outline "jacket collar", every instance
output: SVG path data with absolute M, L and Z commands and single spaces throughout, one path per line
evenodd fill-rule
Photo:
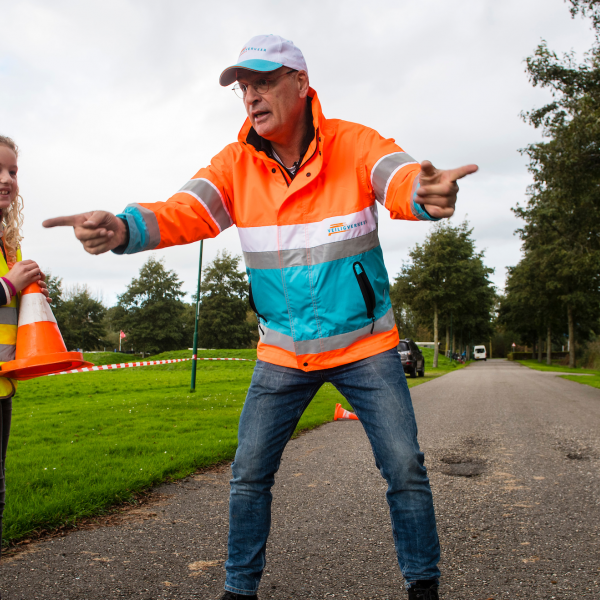
M 265 143 L 266 141 L 256 133 L 248 117 L 246 119 L 238 135 L 238 140 L 242 146 L 256 156 L 264 159 L 269 157 L 266 151 L 268 147 Z M 304 156 L 303 163 L 312 155 L 315 144 L 315 139 L 318 135 L 323 123 L 325 119 L 322 113 L 321 106 L 316 92 L 313 88 L 309 88 L 308 96 L 310 100 L 314 133 L 310 142 L 306 144 L 307 150 Z

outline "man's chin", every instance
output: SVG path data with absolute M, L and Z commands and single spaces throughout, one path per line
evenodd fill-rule
M 274 127 L 272 127 L 270 123 L 266 122 L 268 123 L 263 123 L 255 125 L 254 124 L 254 128 L 258 135 L 266 139 L 270 139 L 270 137 L 274 132 Z

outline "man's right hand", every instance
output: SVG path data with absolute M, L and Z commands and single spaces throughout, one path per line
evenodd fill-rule
M 59 226 L 73 226 L 76 238 L 81 242 L 88 253 L 95 255 L 102 254 L 126 243 L 126 226 L 122 220 L 111 213 L 104 211 L 92 211 L 76 215 L 48 219 L 43 222 L 43 226 L 47 228 Z

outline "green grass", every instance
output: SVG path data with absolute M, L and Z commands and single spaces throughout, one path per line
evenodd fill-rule
M 198 361 L 196 393 L 189 392 L 191 362 L 101 372 L 60 375 L 22 382 L 13 403 L 13 424 L 7 461 L 8 494 L 4 520 L 4 543 L 15 542 L 36 532 L 74 523 L 79 519 L 102 513 L 114 505 L 132 499 L 134 494 L 166 480 L 181 478 L 197 470 L 233 458 L 237 442 L 237 425 L 255 362 L 226 362 Z M 300 420 L 297 431 L 310 429 L 332 420 L 335 403 L 351 408 L 331 384 L 325 384 Z M 432 370 L 430 366 L 433 351 L 426 351 L 426 378 L 408 379 L 409 386 L 419 385 L 459 367 L 440 356 L 440 368 Z M 199 351 L 199 357 L 231 357 L 256 358 L 256 350 Z M 132 361 L 134 357 L 115 353 L 85 355 L 99 365 Z M 192 352 L 186 350 L 160 354 L 149 359 L 188 358 Z
M 560 365 L 555 361 L 551 366 L 544 363 L 539 363 L 535 359 L 525 360 L 515 361 L 534 370 L 567 373 L 572 373 L 575 375 L 569 375 L 561 376 L 561 378 L 576 382 L 580 384 L 587 385 L 600 389 L 600 371 L 591 369 L 577 368 L 571 368 Z
M 600 388 L 600 374 L 594 374 L 596 375 L 583 377 L 579 376 L 561 376 L 562 379 L 566 379 L 572 381 L 582 384 L 597 388 Z
M 535 370 L 558 372 L 592 374 L 600 374 L 600 371 L 591 369 L 576 368 L 572 368 L 558 364 L 556 360 L 551 365 L 547 365 L 544 357 L 544 362 L 540 363 L 534 359 L 514 361 Z

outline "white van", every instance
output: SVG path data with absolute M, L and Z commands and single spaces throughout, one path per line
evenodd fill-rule
M 473 358 L 476 360 L 482 360 L 486 361 L 487 359 L 487 354 L 486 349 L 484 345 L 474 346 L 474 353 Z

